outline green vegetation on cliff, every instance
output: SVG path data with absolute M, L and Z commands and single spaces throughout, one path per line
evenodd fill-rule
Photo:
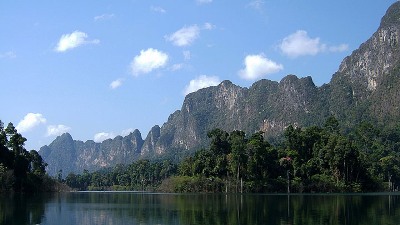
M 397 189 L 400 182 L 400 127 L 384 130 L 380 130 L 369 123 L 362 122 L 350 132 L 344 133 L 339 128 L 339 122 L 333 117 L 329 117 L 323 127 L 315 126 L 304 128 L 289 126 L 284 130 L 284 137 L 280 143 L 273 145 L 266 141 L 262 132 L 255 133 L 250 136 L 241 131 L 226 132 L 220 129 L 215 129 L 209 132 L 210 144 L 208 148 L 197 151 L 194 155 L 187 157 L 177 165 L 167 161 L 156 161 L 142 160 L 135 162 L 128 166 L 120 165 L 116 167 L 92 173 L 85 172 L 81 175 L 69 174 L 65 181 L 68 185 L 81 190 L 156 190 L 170 192 L 285 192 L 346 192 L 393 191 Z

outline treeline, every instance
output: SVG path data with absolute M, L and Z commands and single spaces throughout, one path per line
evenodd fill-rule
M 103 169 L 92 173 L 86 170 L 84 170 L 83 174 L 77 174 L 71 173 L 67 175 L 63 182 L 69 186 L 77 190 L 86 190 L 97 191 L 102 190 L 125 191 L 123 190 L 154 191 L 159 186 L 164 179 L 177 174 L 177 165 L 168 160 L 160 161 L 140 160 L 128 165 L 120 164 L 112 168 Z M 60 182 L 62 176 L 59 176 Z
M 380 130 L 369 123 L 363 123 L 357 126 L 354 130 L 345 132 L 340 131 L 338 122 L 334 117 L 330 117 L 322 127 L 316 126 L 305 128 L 291 126 L 287 127 L 281 140 L 276 144 L 269 143 L 264 137 L 262 132 L 253 133 L 250 137 L 242 131 L 227 132 L 219 129 L 209 131 L 210 144 L 208 148 L 197 151 L 194 155 L 187 157 L 176 165 L 169 160 L 161 161 L 140 160 L 129 165 L 123 165 L 91 173 L 87 171 L 80 175 L 70 174 L 65 179 L 66 184 L 80 190 L 155 190 L 169 192 L 306 192 L 351 192 L 392 191 L 397 190 L 400 180 L 400 128 Z
M 6 128 L 0 119 L 0 192 L 7 192 L 11 191 L 20 192 L 34 192 L 51 191 L 56 185 L 54 181 L 49 177 L 46 174 L 45 168 L 47 164 L 43 160 L 36 150 L 27 151 L 24 146 L 27 139 L 22 136 L 16 129 L 12 123 L 9 123 Z
M 339 123 L 334 117 L 330 117 L 323 127 L 314 126 L 303 129 L 298 127 L 288 126 L 284 132 L 283 140 L 278 145 L 272 145 L 265 140 L 261 131 L 248 137 L 243 131 L 234 131 L 230 133 L 217 129 L 207 133 L 211 141 L 209 148 L 199 151 L 192 157 L 187 158 L 179 164 L 179 177 L 172 178 L 168 187 L 174 187 L 173 191 L 197 191 L 200 185 L 204 191 L 282 192 L 344 192 L 393 191 L 397 189 L 400 179 L 400 161 L 399 157 L 400 143 L 400 129 L 379 130 L 369 123 L 362 123 L 352 131 L 345 134 L 339 130 Z

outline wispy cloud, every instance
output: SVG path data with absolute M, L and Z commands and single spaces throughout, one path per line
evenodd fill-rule
M 110 86 L 111 89 L 115 89 L 121 86 L 122 85 L 124 80 L 121 78 L 120 77 L 119 79 L 112 81 L 109 86 Z
M 270 74 L 278 72 L 283 69 L 283 65 L 275 62 L 267 58 L 262 54 L 257 54 L 259 55 L 248 55 L 245 57 L 244 64 L 245 68 L 241 70 L 238 72 L 239 76 L 243 79 L 250 80 L 255 80 Z
M 208 30 L 212 30 L 216 28 L 216 25 L 212 24 L 213 23 L 206 22 L 205 24 L 204 22 L 203 29 Z
M 165 35 L 164 37 L 167 41 L 171 42 L 176 46 L 183 47 L 191 45 L 195 40 L 199 38 L 201 30 L 212 30 L 216 28 L 217 27 L 213 24 L 208 22 L 203 25 L 204 26 L 199 26 L 195 24 L 190 26 L 184 26 L 184 27 L 169 35 Z
M 200 32 L 200 28 L 196 25 L 191 25 L 193 26 L 186 27 L 186 26 L 182 28 L 170 35 L 166 35 L 165 38 L 166 40 L 171 42 L 175 45 L 180 47 L 187 46 L 191 45 L 199 36 Z
M 46 136 L 58 136 L 71 130 L 71 128 L 67 126 L 61 124 L 59 125 L 49 125 L 47 128 L 47 132 Z
M 13 59 L 17 57 L 16 53 L 13 51 L 7 51 L 9 52 L 0 53 L 0 59 L 4 58 L 9 59 Z
M 67 34 L 62 35 L 55 49 L 55 51 L 60 52 L 64 52 L 71 49 L 78 47 L 85 44 L 99 44 L 100 42 L 98 39 L 88 40 L 88 36 L 86 33 L 79 31 L 74 31 L 73 33 Z
M 185 88 L 183 93 L 186 95 L 190 93 L 194 92 L 200 89 L 212 86 L 217 86 L 221 82 L 219 78 L 216 76 L 212 76 L 202 75 L 190 81 L 188 85 Z
M 16 128 L 18 132 L 25 132 L 29 131 L 38 125 L 46 123 L 46 119 L 42 114 L 38 113 L 29 113 L 17 124 Z
M 156 49 L 150 48 L 146 50 L 141 50 L 139 55 L 135 56 L 132 62 L 131 63 L 131 69 L 132 73 L 134 76 L 138 76 L 141 74 L 145 74 L 150 72 L 156 69 L 163 67 L 167 64 L 169 58 L 167 54 L 163 52 Z
M 330 52 L 343 52 L 348 50 L 349 48 L 348 44 L 341 44 L 337 46 L 330 46 L 329 49 Z
M 103 15 L 96 16 L 94 17 L 94 21 L 98 22 L 96 21 L 109 20 L 111 19 L 116 15 L 112 14 L 101 14 Z
M 284 38 L 279 47 L 282 53 L 290 57 L 295 58 L 301 56 L 311 55 L 312 56 L 316 55 L 322 52 L 342 52 L 348 50 L 348 44 L 343 44 L 336 46 L 328 46 L 320 41 L 320 37 L 313 38 L 309 37 L 307 32 L 303 30 L 299 30 L 294 33 Z
M 159 6 L 151 6 L 151 11 L 163 14 L 167 12 L 165 9 Z

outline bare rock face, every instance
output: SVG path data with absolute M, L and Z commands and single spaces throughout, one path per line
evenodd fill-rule
M 42 157 L 45 162 L 48 163 L 48 167 L 46 168 L 48 173 L 53 176 L 57 174 L 59 170 L 66 171 L 75 171 L 75 163 L 76 159 L 79 154 L 77 154 L 75 146 L 75 142 L 72 138 L 70 134 L 66 133 L 56 138 L 49 146 L 44 146 L 40 149 L 39 153 Z
M 399 44 L 400 24 L 400 2 L 395 2 L 387 11 L 381 22 L 380 26 L 373 36 L 364 43 L 349 56 L 344 59 L 340 66 L 338 71 L 333 77 L 330 83 L 331 96 L 330 109 L 333 114 L 337 114 L 339 118 L 350 121 L 355 120 L 359 121 L 360 117 L 356 115 L 365 110 L 369 116 L 375 117 L 379 116 L 374 113 L 370 114 L 369 112 L 378 102 L 377 96 L 382 96 L 382 92 L 387 92 L 387 87 L 381 86 L 387 82 L 396 83 L 398 78 L 396 71 L 400 64 L 400 48 Z M 394 92 L 390 98 L 397 98 Z M 349 114 L 354 114 L 355 110 L 356 117 Z M 383 100 L 390 97 L 386 96 Z
M 224 81 L 218 86 L 206 88 L 190 94 L 186 97 L 181 109 L 173 114 L 169 119 L 161 128 L 161 135 L 159 140 L 156 144 L 156 149 L 161 149 L 155 154 L 163 154 L 170 149 L 174 149 L 191 150 L 195 148 L 203 147 L 208 143 L 207 132 L 213 129 L 218 128 L 228 131 L 241 130 L 251 133 L 258 131 L 264 131 L 266 136 L 272 136 L 282 131 L 287 126 L 291 124 L 308 125 L 307 121 L 303 117 L 314 117 L 315 113 L 315 108 L 313 104 L 316 100 L 318 90 L 310 77 L 300 79 L 293 75 L 284 78 L 280 83 L 272 81 L 264 80 L 259 81 L 249 88 L 243 88 L 235 85 L 228 81 Z
M 160 127 L 157 125 L 152 128 L 147 136 L 147 137 L 140 152 L 142 156 L 145 155 L 153 155 L 155 152 L 156 143 L 157 143 L 160 137 Z
M 96 143 L 93 141 L 88 141 L 84 142 L 80 141 L 74 141 L 70 134 L 66 133 L 58 137 L 48 146 L 43 146 L 39 152 L 43 158 L 48 164 L 47 171 L 50 175 L 54 176 L 61 170 L 64 176 L 68 175 L 70 173 L 80 173 L 84 170 L 94 171 L 103 168 L 114 166 L 118 164 L 128 164 L 139 158 L 143 142 L 140 131 L 136 130 L 125 137 L 118 136 L 113 139 L 106 140 L 101 143 Z
M 224 81 L 217 86 L 209 87 L 187 95 L 180 109 L 170 115 L 166 123 L 161 126 L 154 126 L 144 141 L 138 129 L 126 137 L 119 136 L 113 139 L 106 140 L 102 143 L 74 141 L 68 133 L 56 138 L 49 146 L 43 146 L 39 152 L 49 165 L 48 170 L 51 175 L 56 174 L 58 170 L 62 169 L 64 174 L 71 172 L 82 172 L 85 168 L 91 171 L 120 163 L 126 164 L 141 158 L 175 158 L 179 155 L 199 149 L 208 145 L 207 131 L 218 128 L 228 131 L 242 130 L 249 134 L 262 130 L 267 138 L 278 137 L 287 126 L 292 125 L 299 127 L 315 125 L 322 125 L 329 116 L 335 116 L 345 128 L 349 128 L 364 120 L 375 122 L 381 126 L 390 126 L 400 121 L 400 48 L 399 44 L 400 26 L 400 2 L 396 2 L 389 8 L 378 29 L 371 37 L 349 56 L 345 58 L 332 78 L 331 82 L 317 88 L 310 77 L 299 78 L 294 75 L 288 75 L 279 82 L 267 80 L 261 80 L 256 82 L 249 88 L 240 87 L 229 81 Z
M 381 79 L 398 65 L 400 58 L 399 38 L 400 30 L 400 18 L 399 3 L 397 2 L 390 7 L 384 17 L 382 18 L 381 25 L 371 38 L 361 45 L 360 48 L 354 51 L 351 56 L 345 58 L 340 66 L 339 71 L 342 77 L 348 77 L 353 84 L 357 85 L 361 85 L 360 90 L 368 91 L 371 92 L 375 90 Z

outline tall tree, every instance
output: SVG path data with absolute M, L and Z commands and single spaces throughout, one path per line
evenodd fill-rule
M 238 182 L 241 176 L 241 170 L 242 172 L 246 161 L 247 161 L 246 150 L 247 139 L 244 131 L 240 131 L 234 130 L 236 131 L 231 132 L 229 136 L 229 143 L 231 147 L 231 152 L 229 155 L 230 163 L 230 170 L 232 174 L 236 174 L 236 178 L 237 182 Z
M 22 135 L 18 133 L 16 129 L 12 123 L 9 123 L 6 129 L 5 130 L 6 134 L 9 138 L 8 145 L 9 148 L 14 152 L 15 156 L 23 154 L 25 154 L 26 150 L 25 151 L 24 145 L 27 139 L 22 136 Z
M 47 163 L 45 163 L 39 153 L 35 150 L 31 150 L 29 153 L 30 155 L 31 163 L 32 173 L 40 177 L 44 176 L 46 172 L 45 169 L 47 165 Z

